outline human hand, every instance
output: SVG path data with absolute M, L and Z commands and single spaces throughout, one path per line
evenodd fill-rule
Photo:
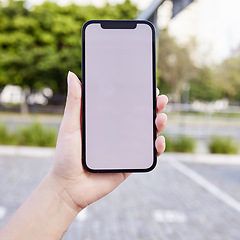
M 0 232 L 0 239 L 38 240 L 47 239 L 51 240 L 62 239 L 62 238 L 72 222 L 80 211 L 88 205 L 108 194 L 130 175 L 129 173 L 112 173 L 98 174 L 90 173 L 84 170 L 81 159 L 82 154 L 81 143 L 81 85 L 75 74 L 69 72 L 68 77 L 68 95 L 64 114 L 59 133 L 56 149 L 54 164 L 52 169 L 35 190 L 10 219 Z M 165 128 L 167 118 L 165 114 L 161 113 L 156 117 L 156 125 L 159 133 Z M 164 137 L 159 136 L 155 142 L 156 148 L 159 156 L 164 151 L 165 145 Z M 162 95 L 157 98 L 157 104 L 158 112 L 162 111 L 167 103 L 167 97 Z
M 77 211 L 80 211 L 90 204 L 106 195 L 114 189 L 130 175 L 130 173 L 97 173 L 97 174 L 88 172 L 83 168 L 82 163 L 81 112 L 81 84 L 76 75 L 69 71 L 68 78 L 68 91 L 66 104 L 63 118 L 59 132 L 55 156 L 54 165 L 50 174 L 51 182 L 52 186 L 71 207 Z M 164 94 L 160 96 L 157 96 L 157 109 L 158 115 L 155 122 L 159 134 L 165 127 L 167 119 L 166 113 L 160 113 L 165 107 L 168 100 Z M 165 140 L 163 136 L 159 136 L 155 141 L 155 145 L 159 156 L 165 150 Z

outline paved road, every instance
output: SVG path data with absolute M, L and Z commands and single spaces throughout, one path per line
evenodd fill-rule
M 144 174 L 134 174 L 116 190 L 101 200 L 91 205 L 78 216 L 70 227 L 63 240 L 130 240 L 134 239 L 141 240 L 236 240 L 240 239 L 240 165 L 206 165 L 187 163 L 174 162 L 160 162 L 157 167 L 152 173 Z M 51 159 L 40 159 L 13 157 L 0 157 L 0 228 L 38 184 L 51 166 Z

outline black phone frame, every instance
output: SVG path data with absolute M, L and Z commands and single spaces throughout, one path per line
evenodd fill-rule
M 157 163 L 157 151 L 155 146 L 155 142 L 157 135 L 157 130 L 155 125 L 155 121 L 157 113 L 156 100 L 156 38 L 155 29 L 154 25 L 150 22 L 145 20 L 90 20 L 83 24 L 81 35 L 82 36 L 81 57 L 82 63 L 81 62 L 82 71 L 82 95 L 81 110 L 82 108 L 81 115 L 81 123 L 82 145 L 82 163 L 85 170 L 92 173 L 123 173 L 144 172 L 148 172 L 152 170 L 156 167 Z M 86 127 L 85 108 L 86 110 L 85 101 L 85 31 L 88 25 L 96 23 L 101 24 L 102 28 L 106 29 L 134 29 L 137 24 L 146 24 L 150 26 L 152 30 L 152 60 L 153 74 L 152 78 L 153 82 L 152 81 L 153 91 L 153 149 L 153 163 L 150 168 L 142 169 L 92 169 L 87 166 L 86 159 Z

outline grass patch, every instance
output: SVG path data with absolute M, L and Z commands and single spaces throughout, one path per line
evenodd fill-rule
M 215 117 L 219 117 L 234 118 L 240 118 L 240 113 L 238 112 L 227 113 L 221 112 L 223 113 L 213 113 L 213 115 L 211 116 Z
M 209 149 L 211 153 L 232 154 L 238 154 L 239 150 L 239 144 L 236 140 L 235 142 L 231 137 L 225 137 L 215 136 L 210 140 L 209 145 Z

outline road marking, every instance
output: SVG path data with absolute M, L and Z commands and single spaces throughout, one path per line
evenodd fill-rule
M 182 173 L 200 186 L 206 190 L 220 200 L 230 207 L 239 212 L 240 212 L 240 202 L 239 202 L 216 186 L 206 179 L 199 174 L 194 171 L 188 167 L 181 163 L 176 161 L 172 161 L 168 163 L 170 164 L 170 165 Z
M 1 206 L 0 207 L 0 219 L 3 219 L 5 216 L 7 212 L 7 209 L 5 207 Z
M 169 210 L 162 210 L 158 209 L 152 212 L 152 217 L 153 217 L 155 221 L 163 223 L 183 223 L 187 222 L 187 216 L 183 213 L 179 211 Z
M 86 220 L 87 218 L 87 208 L 84 209 L 77 215 L 76 220 L 80 222 L 82 222 Z

